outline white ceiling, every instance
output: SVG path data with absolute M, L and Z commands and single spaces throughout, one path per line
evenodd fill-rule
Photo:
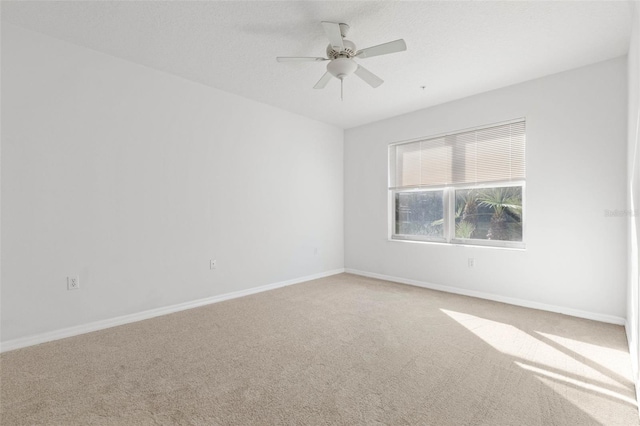
M 14 2 L 2 1 L 2 17 L 4 21 L 103 52 L 341 127 L 348 128 L 467 96 L 626 54 L 630 30 L 630 7 L 626 1 L 566 2 L 516 1 L 490 2 L 396 2 L 225 1 L 221 2 L 165 1 L 113 1 L 107 2 L 79 1 Z M 333 80 L 323 91 L 311 88 L 325 71 L 326 63 L 276 63 L 275 56 L 324 56 L 327 43 L 321 24 L 322 20 L 348 23 L 351 27 L 348 37 L 361 49 L 400 38 L 406 39 L 407 52 L 359 60 L 362 64 L 386 81 L 381 87 L 373 89 L 353 75 L 345 80 L 345 100 L 340 102 L 339 80 Z

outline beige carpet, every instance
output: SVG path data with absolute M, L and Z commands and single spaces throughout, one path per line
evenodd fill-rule
M 3 425 L 135 425 L 158 424 L 230 425 L 581 425 L 639 425 L 623 328 L 565 316 L 344 274 L 102 331 L 5 353 L 1 357 L 1 421 Z

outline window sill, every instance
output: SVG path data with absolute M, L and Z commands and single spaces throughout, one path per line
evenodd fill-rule
M 434 245 L 452 247 L 477 248 L 482 249 L 492 249 L 516 251 L 526 251 L 526 243 L 520 243 L 523 245 L 513 246 L 507 246 L 487 244 L 474 244 L 463 242 L 454 242 L 423 240 L 418 240 L 398 238 L 393 238 L 389 237 L 386 239 L 390 242 L 411 243 L 419 244 Z

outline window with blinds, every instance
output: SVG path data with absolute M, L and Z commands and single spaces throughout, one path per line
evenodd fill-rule
M 525 120 L 432 138 L 414 142 L 392 145 L 392 156 L 390 189 L 432 187 L 462 184 L 479 184 L 493 182 L 522 181 L 525 177 Z
M 394 144 L 389 147 L 389 189 L 391 193 L 392 239 L 419 240 L 510 247 L 524 247 L 523 230 L 526 126 L 524 118 L 508 122 L 406 143 Z

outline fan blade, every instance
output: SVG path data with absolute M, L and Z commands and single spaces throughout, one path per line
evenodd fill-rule
M 360 65 L 359 64 L 354 73 L 364 81 L 371 86 L 375 88 L 381 85 L 384 81 L 374 74 L 369 71 L 365 68 Z
M 329 60 L 327 58 L 317 57 L 278 57 L 275 59 L 279 62 L 316 62 Z
M 363 49 L 357 52 L 356 57 L 361 58 L 365 58 L 388 54 L 407 50 L 406 42 L 402 39 L 378 45 Z
M 329 40 L 332 47 L 339 52 L 344 50 L 343 38 L 341 33 L 339 24 L 337 23 L 323 21 L 322 24 L 326 35 Z
M 329 72 L 325 72 L 325 73 L 321 78 L 316 84 L 313 89 L 323 89 L 328 83 L 331 80 L 332 76 Z

